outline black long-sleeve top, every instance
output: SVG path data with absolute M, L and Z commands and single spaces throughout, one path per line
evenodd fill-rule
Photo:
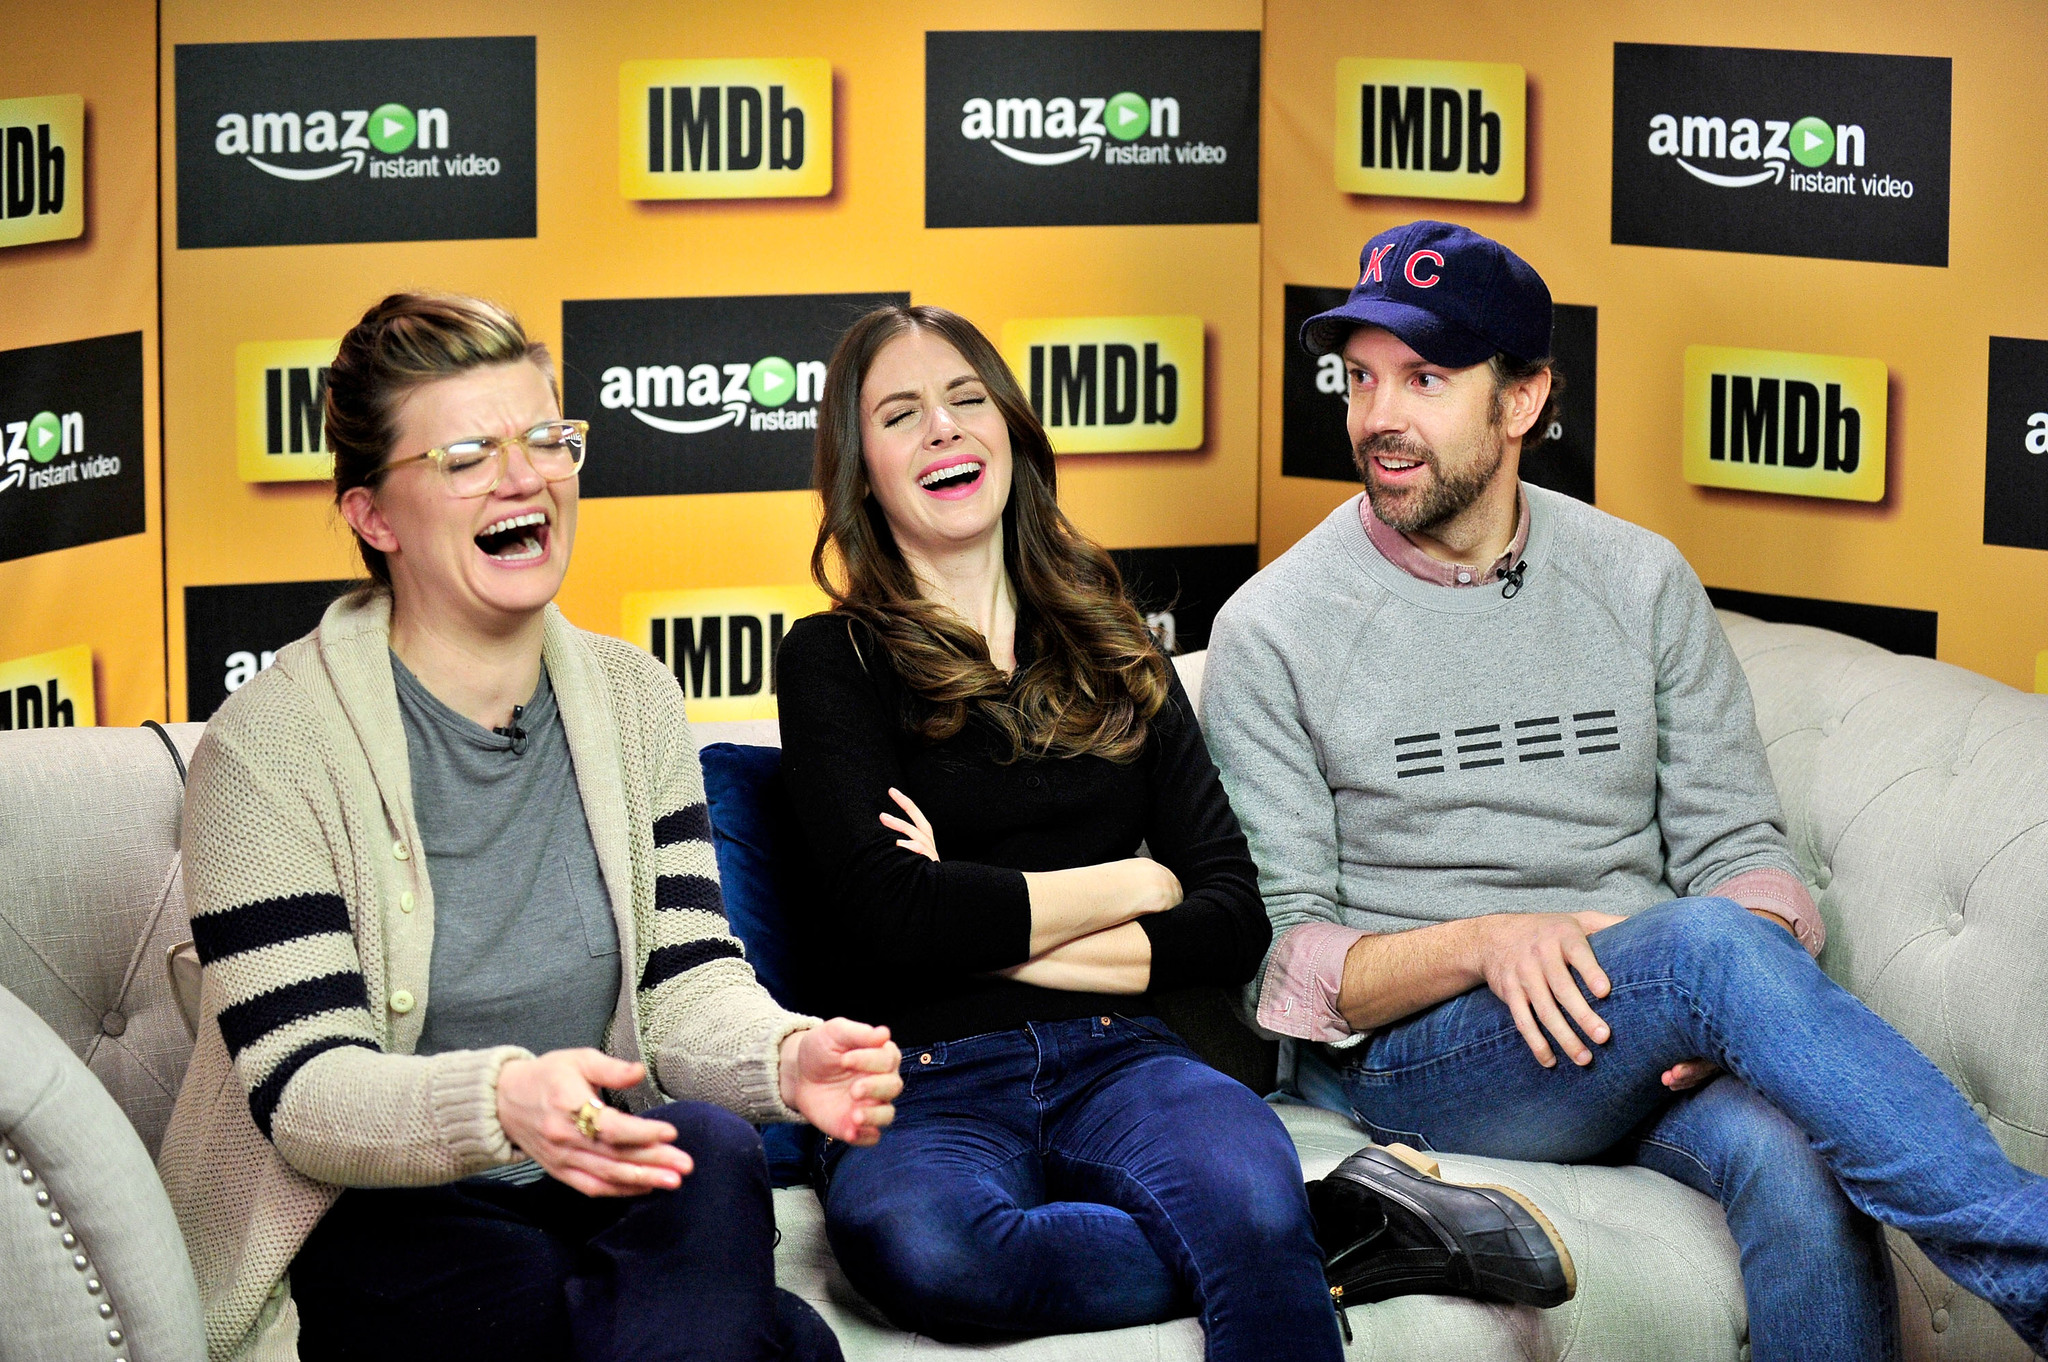
M 973 717 L 956 737 L 935 744 L 914 733 L 908 720 L 921 702 L 894 671 L 875 634 L 847 616 L 824 614 L 797 621 L 780 646 L 777 679 L 786 782 L 808 863 L 791 909 L 819 1007 L 890 1028 L 900 1042 L 912 1045 L 1100 1013 L 1146 1011 L 1147 997 L 1052 991 L 992 974 L 1028 960 L 1032 918 L 1024 875 L 1132 857 L 1141 845 L 1179 878 L 1185 898 L 1176 908 L 1138 919 L 1152 946 L 1151 989 L 1243 984 L 1258 969 L 1271 938 L 1254 864 L 1177 676 L 1136 760 L 1121 765 L 1096 756 L 1007 760 L 1009 746 L 992 725 Z M 915 801 L 935 830 L 939 862 L 901 848 L 879 814 L 904 815 L 886 792 L 893 786 Z

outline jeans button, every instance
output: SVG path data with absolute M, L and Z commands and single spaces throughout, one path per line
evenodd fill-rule
M 1105 1015 L 1100 1018 L 1100 1024 L 1105 1027 L 1112 1026 L 1112 1021 L 1111 1017 Z
M 919 1055 L 919 1063 L 922 1065 L 930 1065 L 932 1062 L 932 1056 L 928 1051 Z

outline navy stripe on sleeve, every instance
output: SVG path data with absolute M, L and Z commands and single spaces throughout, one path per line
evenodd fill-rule
M 654 844 L 657 848 L 671 846 L 694 840 L 709 842 L 713 836 L 707 804 L 696 803 L 657 818 L 653 824 Z
M 244 1048 L 279 1028 L 309 1016 L 342 1008 L 368 1008 L 365 981 L 359 972 L 345 971 L 289 984 L 237 1003 L 221 1011 L 218 1020 L 230 1058 L 236 1057 Z
M 286 1056 L 248 1096 L 253 1120 L 266 1139 L 272 1138 L 272 1118 L 288 1083 L 306 1063 L 320 1054 L 338 1048 L 353 1046 L 373 1050 L 377 1048 L 359 1038 L 327 1037 L 312 1041 Z
M 702 875 L 658 875 L 655 887 L 655 906 L 657 910 L 694 909 L 724 916 L 724 907 L 720 888 L 716 881 Z
M 650 954 L 639 988 L 643 991 L 654 989 L 666 981 L 712 960 L 723 958 L 744 959 L 743 953 L 737 942 L 724 938 L 709 938 L 659 948 Z
M 194 916 L 189 924 L 201 963 L 209 965 L 232 955 L 311 936 L 336 932 L 348 933 L 352 927 L 343 897 L 332 893 L 307 893 L 255 901 L 224 911 Z

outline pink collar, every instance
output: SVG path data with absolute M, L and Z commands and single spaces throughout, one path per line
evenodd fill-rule
M 1402 533 L 1386 525 L 1372 512 L 1369 495 L 1361 495 L 1359 501 L 1361 523 L 1370 541 L 1390 563 L 1417 579 L 1448 587 L 1463 587 L 1484 585 L 1498 580 L 1503 569 L 1516 563 L 1525 551 L 1530 529 L 1530 508 L 1527 496 L 1518 492 L 1520 511 L 1517 531 L 1507 551 L 1489 567 L 1482 571 L 1434 558 L 1415 545 Z

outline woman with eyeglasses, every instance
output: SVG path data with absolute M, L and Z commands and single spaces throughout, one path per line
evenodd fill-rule
M 870 1146 L 892 1118 L 899 1055 L 883 1029 L 786 1013 L 757 983 L 724 919 L 700 771 L 678 688 L 655 660 L 627 644 L 572 627 L 552 604 L 569 562 L 587 423 L 564 419 L 547 352 L 505 310 L 469 297 L 413 293 L 386 297 L 347 335 L 328 374 L 326 424 L 335 455 L 336 500 L 371 577 L 218 711 L 192 761 L 182 836 L 192 933 L 205 968 L 202 1027 L 161 1163 L 202 1286 L 210 1356 L 372 1357 L 617 1358 L 838 1359 L 837 1341 L 812 1309 L 774 1287 L 768 1169 L 753 1122 L 809 1120 L 838 1141 Z

